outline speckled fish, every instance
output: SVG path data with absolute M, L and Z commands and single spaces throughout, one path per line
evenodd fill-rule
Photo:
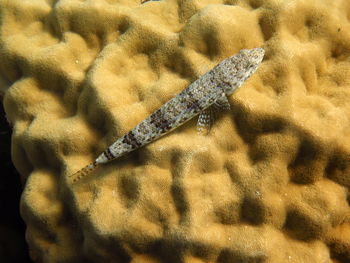
M 188 121 L 197 115 L 199 115 L 197 127 L 199 131 L 208 129 L 211 123 L 213 108 L 229 109 L 230 107 L 227 97 L 230 95 L 248 79 L 256 70 L 262 61 L 265 53 L 263 48 L 256 48 L 252 49 L 243 49 L 237 54 L 225 59 L 209 71 L 195 81 L 176 96 L 164 104 L 161 108 L 157 110 L 137 125 L 130 131 L 118 139 L 96 158 L 94 162 L 88 165 L 73 175 L 75 182 L 87 174 L 99 165 L 117 158 L 127 153 L 137 149 L 153 141 Z

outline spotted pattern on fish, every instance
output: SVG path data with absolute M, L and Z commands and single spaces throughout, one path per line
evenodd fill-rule
M 135 136 L 133 131 L 129 131 L 123 138 L 122 142 L 125 144 L 129 145 L 133 148 L 132 149 L 140 148 L 138 147 L 142 146 L 142 142 L 141 144 Z
M 77 180 L 88 173 L 99 165 L 110 161 L 147 144 L 181 125 L 201 113 L 199 120 L 207 120 L 204 122 L 209 123 L 208 119 L 205 115 L 213 104 L 218 105 L 223 101 L 229 105 L 226 97 L 230 95 L 239 87 L 254 73 L 262 61 L 265 53 L 264 48 L 255 48 L 253 49 L 243 49 L 237 54 L 225 59 L 186 88 L 143 121 L 138 124 L 129 132 L 117 140 L 100 155 L 98 156 L 94 162 L 88 165 L 73 175 L 73 182 Z M 226 110 L 228 105 L 225 105 Z

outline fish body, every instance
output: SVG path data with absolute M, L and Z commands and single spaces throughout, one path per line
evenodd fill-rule
M 227 97 L 230 95 L 248 79 L 256 70 L 260 64 L 263 58 L 265 53 L 263 48 L 255 48 L 253 49 L 244 49 L 234 55 L 223 60 L 212 69 L 203 75 L 153 113 L 123 136 L 118 139 L 97 157 L 95 161 L 74 174 L 74 181 L 76 181 L 88 173 L 99 165 L 117 158 L 127 153 L 137 149 L 153 141 L 174 129 L 180 126 L 194 117 L 200 114 L 198 125 L 200 130 L 209 123 L 208 110 L 213 105 L 220 108 L 229 108 Z

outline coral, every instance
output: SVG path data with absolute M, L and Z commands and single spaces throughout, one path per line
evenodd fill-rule
M 292 262 L 325 263 L 350 261 L 350 145 L 349 141 L 350 91 L 350 2 L 345 0 L 296 0 L 292 1 L 258 0 L 170 0 L 141 2 L 136 0 L 54 1 L 0 0 L 0 68 L 1 90 L 5 91 L 4 107 L 8 117 L 13 126 L 12 157 L 15 165 L 26 183 L 21 202 L 21 213 L 27 225 L 27 239 L 33 259 L 37 262 L 258 262 Z M 147 146 L 99 168 L 74 185 L 67 177 L 89 163 L 106 147 L 220 61 L 244 48 L 264 46 L 267 55 L 258 70 L 230 99 L 231 110 L 220 115 L 208 136 L 197 134 L 194 120 Z

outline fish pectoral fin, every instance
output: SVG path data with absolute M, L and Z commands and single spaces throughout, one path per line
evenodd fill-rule
M 227 97 L 224 92 L 219 98 L 217 98 L 213 104 L 204 110 L 199 114 L 199 116 L 197 124 L 197 129 L 198 133 L 206 135 L 210 132 L 210 130 L 214 123 L 215 119 L 222 110 L 230 110 L 230 104 Z
M 216 111 L 214 107 L 212 106 L 211 106 L 206 109 L 202 111 L 199 115 L 197 123 L 197 132 L 200 134 L 206 135 L 209 134 L 210 130 L 214 123 L 215 119 Z

